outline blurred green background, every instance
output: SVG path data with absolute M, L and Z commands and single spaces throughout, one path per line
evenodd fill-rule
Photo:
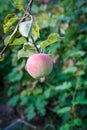
M 5 54 L 5 58 L 0 64 L 0 108 L 4 104 L 13 107 L 11 108 L 15 111 L 10 120 L 9 115 L 4 117 L 8 119 L 9 125 L 14 119 L 14 115 L 16 115 L 16 119 L 22 116 L 20 115 L 26 116 L 28 122 L 34 123 L 38 130 L 86 130 L 87 128 L 87 92 L 86 94 L 87 88 L 87 73 L 86 75 L 87 69 L 87 0 L 34 0 L 32 8 L 32 13 L 33 17 L 37 22 L 40 29 L 40 37 L 37 41 L 38 45 L 42 41 L 47 39 L 48 36 L 52 33 L 57 33 L 61 38 L 61 40 L 45 48 L 43 51 L 48 54 L 51 55 L 54 63 L 54 67 L 52 73 L 44 79 L 35 80 L 27 73 L 25 68 L 26 58 L 17 59 L 17 55 L 18 51 L 22 48 L 22 45 L 13 46 L 9 46 Z M 28 0 L 23 0 L 25 1 L 19 0 L 0 0 L 0 49 L 1 51 L 4 45 L 4 40 L 7 35 L 3 31 L 3 22 L 6 15 L 14 13 L 20 18 L 28 4 Z M 5 127 L 3 116 L 0 116 L 1 129 Z M 8 34 L 12 34 L 9 31 Z

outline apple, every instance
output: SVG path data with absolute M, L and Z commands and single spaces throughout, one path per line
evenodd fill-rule
M 43 0 L 43 1 L 46 5 L 49 1 L 50 0 Z
M 44 77 L 50 74 L 53 68 L 53 62 L 51 58 L 51 57 L 46 54 L 42 53 L 37 53 L 39 54 L 35 54 L 29 57 L 26 63 L 26 68 L 28 72 L 33 78 L 37 78 Z

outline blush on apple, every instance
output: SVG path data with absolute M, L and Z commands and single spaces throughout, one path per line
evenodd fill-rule
M 33 78 L 37 78 L 44 77 L 50 74 L 53 68 L 53 63 L 51 57 L 46 54 L 42 53 L 37 53 L 39 54 L 35 54 L 29 57 L 26 64 L 26 68 L 28 72 Z
M 46 5 L 49 1 L 50 0 L 43 0 L 43 1 Z

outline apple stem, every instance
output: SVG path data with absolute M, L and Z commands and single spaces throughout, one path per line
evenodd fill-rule
M 39 53 L 40 53 L 40 51 L 35 42 L 33 37 L 31 36 L 32 41 L 35 48 L 36 48 L 36 52 Z

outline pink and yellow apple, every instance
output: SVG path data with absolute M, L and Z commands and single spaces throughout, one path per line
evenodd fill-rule
M 26 63 L 26 68 L 28 72 L 33 78 L 37 78 L 44 77 L 50 74 L 53 68 L 53 63 L 51 57 L 46 54 L 42 53 L 37 53 L 39 54 L 35 54 L 29 57 Z
M 43 0 L 43 1 L 46 5 L 50 0 Z

